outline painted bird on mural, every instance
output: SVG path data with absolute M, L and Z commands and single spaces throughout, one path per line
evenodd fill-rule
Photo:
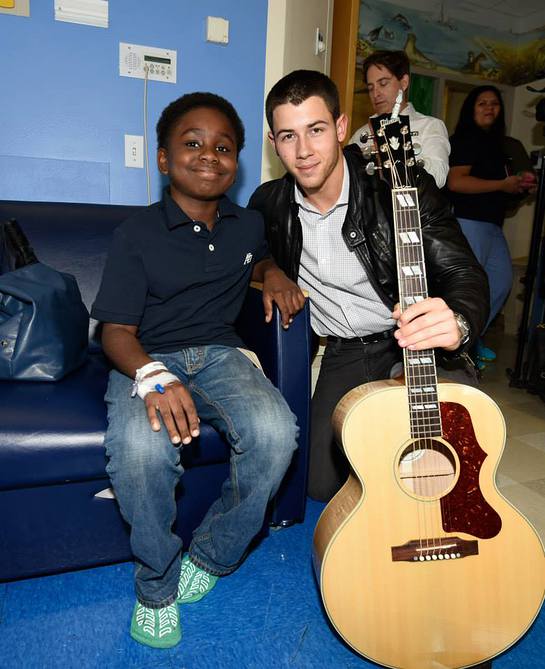
M 404 50 L 412 64 L 430 68 L 436 68 L 436 63 L 420 51 L 416 46 L 416 35 L 413 33 L 409 33 L 404 47 Z

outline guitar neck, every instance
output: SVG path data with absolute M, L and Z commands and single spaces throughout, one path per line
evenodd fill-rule
M 400 187 L 392 189 L 399 295 L 401 311 L 427 298 L 428 294 L 419 210 L 417 189 L 412 187 Z M 442 435 L 441 418 L 437 390 L 437 380 L 434 349 L 415 351 L 404 349 L 404 364 L 410 414 L 410 428 L 412 438 Z

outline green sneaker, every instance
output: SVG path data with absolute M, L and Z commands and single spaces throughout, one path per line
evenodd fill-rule
M 179 614 L 177 604 L 175 603 L 165 607 L 157 609 L 148 608 L 137 602 L 134 609 L 131 623 L 130 634 L 133 639 L 142 644 L 156 648 L 169 648 L 178 644 L 181 639 L 181 630 L 179 622 Z
M 201 569 L 192 563 L 188 555 L 184 555 L 181 564 L 181 571 L 178 589 L 177 603 L 182 604 L 192 603 L 198 601 L 210 592 L 219 578 Z

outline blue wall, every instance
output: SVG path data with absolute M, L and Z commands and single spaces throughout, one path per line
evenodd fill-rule
M 163 108 L 181 94 L 195 90 L 208 90 L 227 97 L 236 107 L 246 127 L 247 143 L 241 155 L 238 180 L 231 195 L 243 205 L 259 182 L 261 162 L 262 119 L 267 15 L 267 0 L 161 0 L 154 2 L 111 0 L 109 4 L 109 28 L 105 29 L 54 21 L 54 0 L 31 0 L 31 18 L 0 14 L 0 51 L 2 58 L 0 109 L 0 199 L 94 202 L 109 202 L 119 204 L 147 204 L 145 170 L 124 167 L 124 134 L 143 134 L 143 80 L 119 76 L 119 41 L 175 49 L 178 53 L 177 84 L 148 82 L 148 119 L 152 202 L 160 197 L 161 181 L 156 166 L 155 125 Z M 205 25 L 207 15 L 226 17 L 230 22 L 230 42 L 226 46 L 205 42 Z

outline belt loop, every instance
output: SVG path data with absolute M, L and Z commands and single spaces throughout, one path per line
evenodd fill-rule
M 342 347 L 343 341 L 343 339 L 339 337 L 332 337 L 332 342 L 331 340 L 332 348 L 332 353 L 336 355 L 338 354 Z M 328 340 L 330 339 L 328 336 Z

